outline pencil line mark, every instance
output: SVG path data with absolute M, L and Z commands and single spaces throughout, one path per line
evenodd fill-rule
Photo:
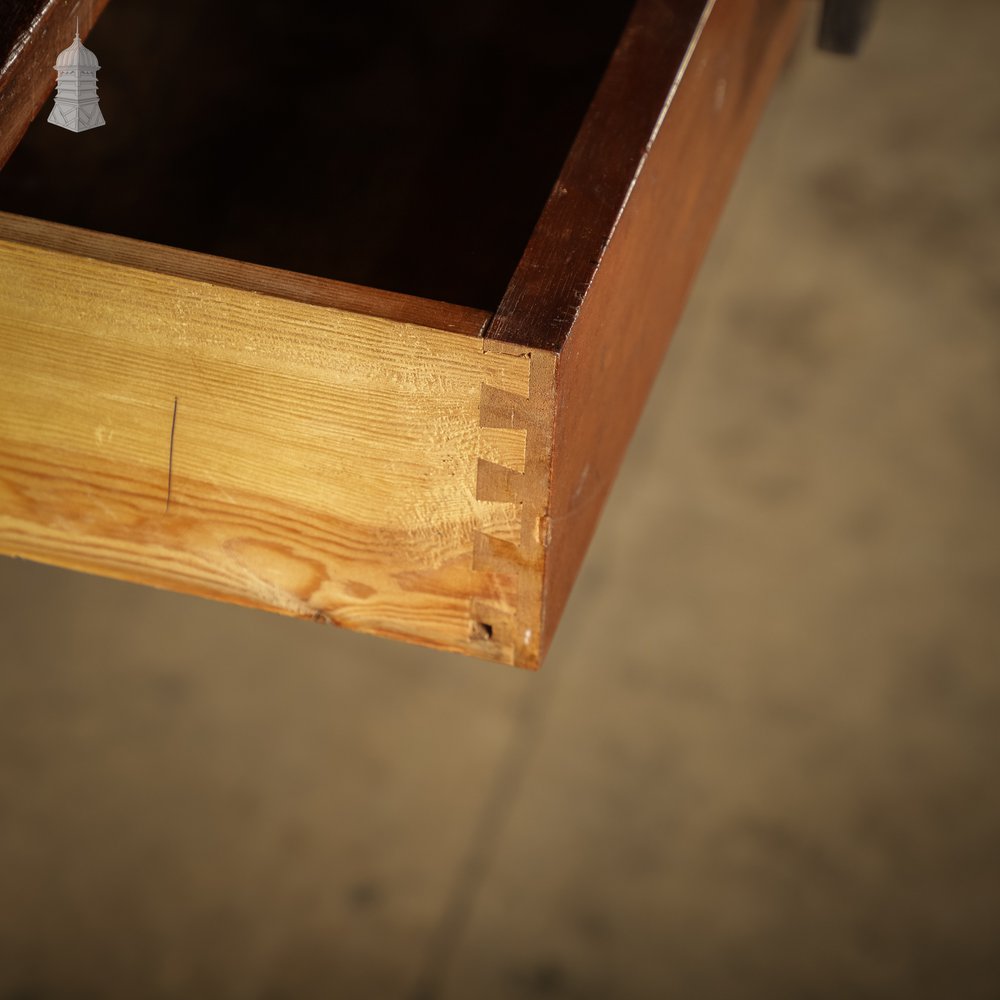
M 174 397 L 169 443 L 168 474 L 167 490 L 165 508 L 165 513 L 169 513 L 172 491 L 172 474 L 174 451 L 174 443 L 178 404 L 178 396 Z

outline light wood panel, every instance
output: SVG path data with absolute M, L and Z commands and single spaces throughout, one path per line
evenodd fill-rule
M 69 255 L 128 265 L 148 271 L 283 298 L 455 332 L 475 337 L 480 336 L 490 318 L 489 312 L 458 305 L 245 262 L 36 219 L 0 211 L 0 239 L 61 251 Z
M 118 263 L 6 239 L 0 250 L 0 551 L 529 666 L 537 665 L 541 560 L 537 542 L 540 511 L 524 521 L 525 499 L 543 497 L 548 460 L 525 455 L 527 438 L 552 423 L 543 352 L 528 354 L 445 329 L 341 309 L 136 267 L 134 245 L 122 254 L 134 263 Z M 481 417 L 499 398 L 519 411 L 519 427 Z M 522 538 L 537 541 L 529 559 L 522 552 Z

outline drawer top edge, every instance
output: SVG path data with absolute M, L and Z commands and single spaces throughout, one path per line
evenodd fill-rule
M 478 309 L 205 254 L 0 211 L 0 239 L 155 272 L 317 305 L 323 306 L 480 338 L 492 314 Z

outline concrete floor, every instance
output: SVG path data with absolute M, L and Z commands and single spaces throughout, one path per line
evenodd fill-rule
M 1000 7 L 991 0 L 885 0 L 868 50 L 856 63 L 804 51 L 767 114 L 611 500 L 545 671 L 529 674 L 211 603 L 7 560 L 0 561 L 0 998 L 349 998 L 996 997 L 1000 994 L 1000 118 Z

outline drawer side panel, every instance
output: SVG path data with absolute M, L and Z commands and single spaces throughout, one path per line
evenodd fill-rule
M 524 497 L 542 496 L 548 463 L 517 452 L 517 436 L 482 428 L 483 400 L 506 396 L 532 417 L 527 424 L 548 428 L 551 416 L 537 417 L 537 400 L 551 405 L 551 393 L 532 388 L 532 357 L 485 349 L 481 338 L 161 273 L 7 240 L 0 247 L 0 552 L 530 666 L 538 654 L 510 628 L 481 629 L 476 604 L 485 602 L 499 621 L 537 621 L 541 556 L 521 557 Z M 514 572 L 485 572 L 476 555 L 484 537 L 497 540 Z M 481 472 L 484 461 L 518 483 L 507 491 L 485 489 Z

